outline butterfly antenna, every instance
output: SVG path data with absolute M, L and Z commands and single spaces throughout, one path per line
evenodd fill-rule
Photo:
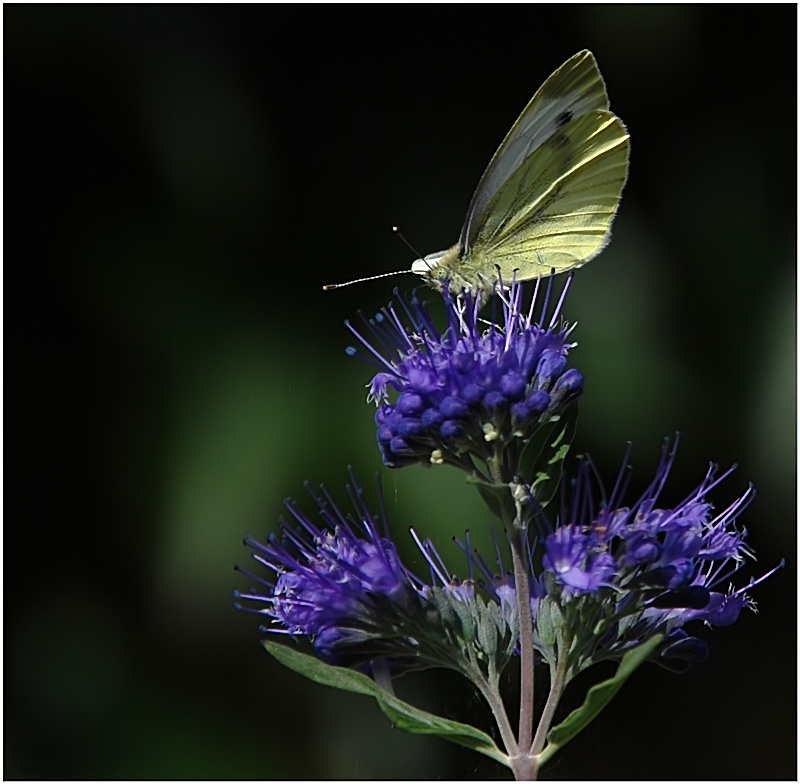
M 323 290 L 330 290 L 340 288 L 354 284 L 383 278 L 398 275 L 410 273 L 412 270 L 399 270 L 361 278 L 342 283 L 330 284 L 323 286 Z M 410 250 L 419 258 L 421 257 L 417 250 L 408 242 L 397 226 L 392 226 L 393 230 Z
M 407 247 L 414 253 L 417 258 L 422 258 L 422 255 L 417 250 L 405 237 L 397 226 L 393 226 L 392 229 Z
M 341 283 L 328 284 L 323 286 L 323 290 L 331 290 L 349 286 L 353 284 L 384 278 L 397 275 L 408 274 L 412 271 L 410 270 L 398 270 L 372 276 L 364 277 Z

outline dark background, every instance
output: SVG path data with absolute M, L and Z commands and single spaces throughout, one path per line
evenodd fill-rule
M 350 463 L 368 485 L 380 464 L 364 388 L 371 369 L 345 356 L 344 318 L 380 308 L 403 277 L 323 294 L 321 284 L 410 266 L 413 256 L 389 230 L 396 223 L 424 254 L 454 243 L 472 190 L 489 158 L 526 102 L 549 73 L 582 47 L 595 51 L 615 110 L 633 136 L 630 178 L 608 251 L 578 274 L 564 310 L 580 346 L 571 355 L 587 380 L 576 447 L 591 452 L 606 477 L 614 478 L 627 440 L 634 441 L 635 493 L 652 477 L 662 438 L 680 429 L 683 443 L 663 503 L 677 503 L 701 480 L 709 460 L 741 466 L 715 496 L 721 509 L 753 481 L 761 494 L 742 519 L 759 559 L 736 575 L 740 584 L 787 557 L 787 567 L 753 592 L 761 610 L 724 629 L 696 629 L 711 643 L 711 658 L 683 677 L 645 666 L 604 713 L 545 770 L 547 778 L 795 778 L 796 466 L 796 6 L 720 6 L 63 6 L 4 6 L 6 271 L 5 778 L 504 778 L 496 764 L 437 739 L 406 736 L 365 699 L 316 686 L 283 669 L 260 648 L 256 619 L 232 610 L 231 590 L 248 587 L 231 567 L 248 559 L 240 537 L 273 531 L 284 495 L 303 496 L 302 479 L 326 483 L 340 495 Z M 455 472 L 409 469 L 384 475 L 393 527 L 409 561 L 419 563 L 405 533 L 409 524 L 434 538 L 452 565 L 460 562 L 450 536 L 489 527 L 476 495 Z M 469 688 L 448 673 L 426 673 L 401 680 L 402 693 L 452 717 L 487 725 L 486 713 Z

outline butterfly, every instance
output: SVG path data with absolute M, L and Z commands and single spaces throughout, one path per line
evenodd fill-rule
M 430 254 L 413 262 L 411 271 L 419 274 L 433 287 L 440 290 L 447 280 L 450 290 L 491 291 L 500 274 L 503 281 L 531 279 L 580 267 L 600 253 L 610 239 L 610 230 L 628 174 L 629 135 L 623 122 L 610 111 L 605 85 L 592 52 L 584 50 L 571 57 L 545 81 L 522 112 L 486 168 L 473 195 L 457 244 L 445 251 Z

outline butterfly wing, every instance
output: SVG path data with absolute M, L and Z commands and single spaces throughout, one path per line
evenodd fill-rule
M 549 273 L 551 268 L 561 271 L 581 265 L 600 252 L 609 239 L 609 230 L 627 177 L 629 142 L 627 130 L 619 118 L 607 111 L 591 111 L 568 120 L 539 144 L 525 162 L 510 174 L 488 203 L 476 222 L 471 254 L 463 260 L 473 274 L 480 273 L 489 278 L 495 278 L 495 264 L 508 279 L 516 269 L 521 280 Z
M 459 246 L 462 256 L 468 253 L 480 229 L 481 218 L 486 212 L 489 203 L 513 173 L 558 130 L 574 118 L 593 111 L 609 111 L 609 102 L 604 83 L 592 53 L 585 49 L 570 58 L 546 80 L 525 108 L 494 155 L 481 178 L 470 203 L 460 237 Z

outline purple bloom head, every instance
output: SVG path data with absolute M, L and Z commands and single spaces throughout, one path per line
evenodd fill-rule
M 629 649 L 660 634 L 665 638 L 650 658 L 670 670 L 681 672 L 708 654 L 705 642 L 689 635 L 681 627 L 698 619 L 709 625 L 727 625 L 734 622 L 743 608 L 755 608 L 746 592 L 771 573 L 738 589 L 722 588 L 752 553 L 745 541 L 746 531 L 737 527 L 737 519 L 754 497 L 752 487 L 717 514 L 706 496 L 734 470 L 719 475 L 712 465 L 700 485 L 678 505 L 667 509 L 657 505 L 676 453 L 666 442 L 654 480 L 640 498 L 630 506 L 622 506 L 630 474 L 627 459 L 610 495 L 606 493 L 590 460 L 582 458 L 576 476 L 563 493 L 560 511 L 552 523 L 529 487 L 517 487 L 517 497 L 529 499 L 520 506 L 528 516 L 527 570 L 534 649 L 539 660 L 554 665 L 567 656 L 566 671 L 570 678 L 597 661 L 621 658 Z M 468 558 L 470 584 L 479 587 L 499 606 L 509 627 L 519 631 L 515 578 L 504 564 L 500 546 L 496 541 L 497 574 L 480 553 L 471 551 L 468 535 L 465 544 L 458 543 Z M 423 550 L 430 564 L 439 563 L 434 576 L 445 586 L 447 571 L 428 542 Z
M 346 666 L 357 666 L 379 658 L 386 658 L 395 672 L 413 667 L 418 654 L 416 643 L 399 630 L 408 617 L 421 612 L 423 600 L 412 575 L 405 569 L 386 530 L 380 531 L 377 522 L 364 503 L 361 491 L 354 482 L 351 494 L 355 515 L 342 513 L 323 487 L 322 498 L 309 491 L 317 504 L 325 526 L 320 529 L 290 500 L 285 504 L 297 524 L 295 528 L 281 519 L 283 539 L 280 543 L 274 536 L 265 544 L 246 536 L 245 543 L 253 552 L 254 559 L 275 573 L 275 580 L 268 580 L 236 567 L 263 588 L 254 588 L 248 593 L 235 592 L 236 597 L 247 601 L 249 605 L 238 607 L 271 618 L 271 624 L 261 630 L 306 637 L 312 642 L 319 656 L 330 663 Z
M 735 524 L 754 496 L 752 487 L 717 514 L 706 496 L 735 469 L 719 474 L 713 465 L 700 484 L 686 499 L 669 509 L 657 505 L 674 460 L 676 443 L 671 450 L 666 442 L 656 476 L 644 494 L 630 507 L 621 506 L 629 478 L 627 458 L 610 497 L 596 481 L 596 470 L 587 459 L 582 461 L 570 491 L 564 493 L 560 514 L 553 527 L 541 509 L 535 516 L 542 549 L 540 578 L 547 584 L 548 599 L 562 607 L 575 604 L 575 618 L 581 618 L 586 631 L 575 628 L 573 633 L 598 637 L 600 642 L 576 644 L 591 654 L 579 668 L 603 658 L 618 658 L 631 647 L 657 634 L 665 634 L 665 643 L 654 654 L 656 661 L 679 671 L 701 657 L 706 644 L 682 632 L 683 624 L 699 619 L 710 625 L 726 625 L 735 622 L 742 608 L 755 606 L 745 593 L 759 581 L 750 581 L 743 589 L 720 589 L 753 553 L 745 542 L 746 532 Z
M 276 574 L 272 581 L 236 567 L 259 586 L 246 593 L 236 591 L 237 608 L 264 616 L 272 622 L 260 630 L 309 639 L 319 657 L 330 664 L 368 670 L 377 667 L 395 676 L 414 669 L 439 666 L 473 673 L 489 666 L 501 670 L 513 653 L 515 635 L 505 622 L 500 607 L 477 598 L 473 580 L 447 576 L 437 567 L 431 571 L 431 585 L 426 585 L 404 567 L 384 525 L 382 532 L 363 500 L 354 478 L 350 496 L 355 515 L 340 511 L 324 487 L 321 497 L 312 494 L 324 523 L 320 529 L 291 501 L 285 503 L 298 526 L 281 521 L 283 541 L 271 537 L 266 545 L 246 536 L 245 543 L 253 552 L 253 558 Z M 422 542 L 411 532 L 431 565 L 432 545 Z M 387 519 L 379 486 L 381 517 Z
M 367 358 L 380 369 L 370 383 L 368 399 L 379 405 L 376 413 L 377 437 L 385 465 L 395 468 L 414 463 L 448 463 L 487 480 L 508 481 L 519 472 L 521 451 L 541 425 L 557 420 L 567 405 L 581 394 L 583 381 L 579 371 L 567 368 L 570 329 L 558 320 L 568 281 L 547 326 L 543 326 L 552 281 L 551 277 L 538 323 L 533 316 L 536 292 L 526 313 L 523 309 L 523 286 L 514 280 L 508 288 L 498 286 L 493 316 L 488 322 L 478 317 L 481 299 L 467 292 L 455 299 L 443 287 L 447 326 L 442 331 L 434 324 L 426 305 L 414 300 L 399 311 L 392 304 L 366 323 L 369 334 L 365 335 L 347 324 L 367 353 Z M 486 465 L 499 466 L 500 472 L 487 470 Z

